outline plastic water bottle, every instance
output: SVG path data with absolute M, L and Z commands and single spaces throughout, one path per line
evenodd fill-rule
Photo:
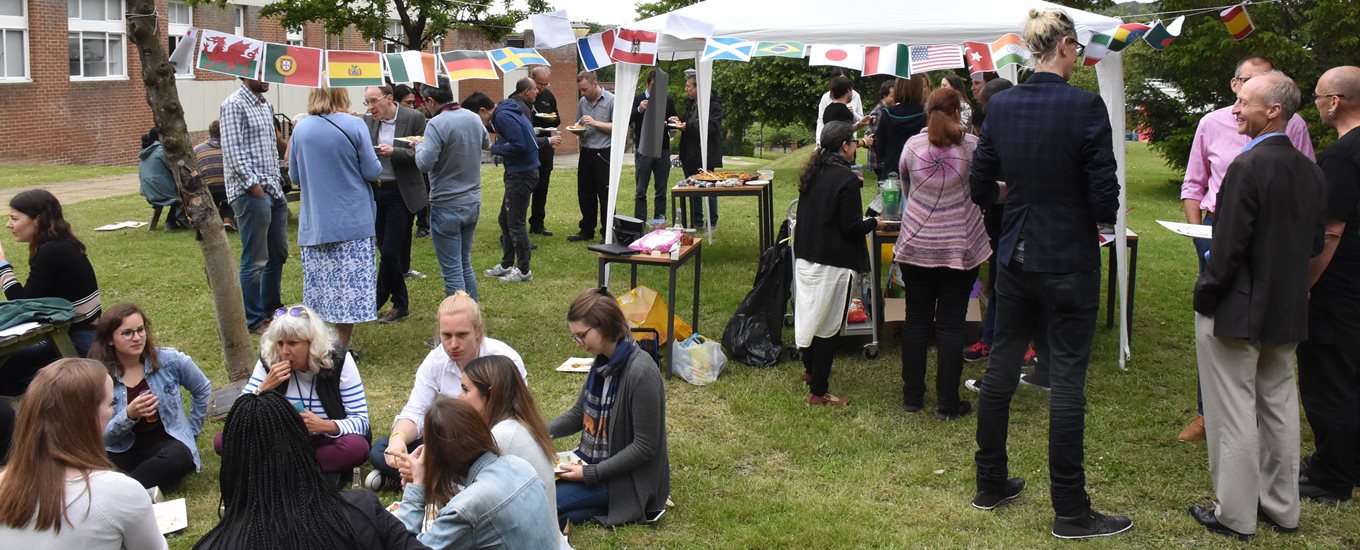
M 901 203 L 901 188 L 897 173 L 893 172 L 888 174 L 886 178 L 881 182 L 880 187 L 882 196 L 883 210 L 881 213 L 883 219 L 891 221 L 899 221 L 901 217 L 902 206 Z

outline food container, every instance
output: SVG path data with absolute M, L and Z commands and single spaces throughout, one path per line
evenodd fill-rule
M 759 174 L 760 179 L 767 181 L 771 181 L 775 176 L 775 172 L 772 170 L 763 169 L 761 170 L 757 170 L 757 174 Z

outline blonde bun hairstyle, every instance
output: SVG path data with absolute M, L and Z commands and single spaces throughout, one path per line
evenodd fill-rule
M 1030 9 L 1029 15 L 1022 32 L 1022 37 L 1033 54 L 1031 59 L 1034 64 L 1041 64 L 1051 61 L 1057 56 L 1062 39 L 1069 37 L 1073 40 L 1077 40 L 1077 35 L 1074 24 L 1064 11 L 1059 9 L 1041 10 Z

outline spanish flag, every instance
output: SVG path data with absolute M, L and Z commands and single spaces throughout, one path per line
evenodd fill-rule
M 1220 16 L 1226 25 L 1232 37 L 1236 40 L 1242 40 L 1254 31 L 1254 26 L 1246 9 L 1245 4 L 1241 4 L 1230 8 L 1221 12 Z
M 478 79 L 498 79 L 499 76 L 491 59 L 486 51 L 455 50 L 441 53 L 440 58 L 447 74 L 451 80 Z
M 381 53 L 372 51 L 327 51 L 327 82 L 330 87 L 356 87 L 379 86 L 384 85 Z

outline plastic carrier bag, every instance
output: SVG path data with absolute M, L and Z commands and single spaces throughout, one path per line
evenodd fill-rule
M 655 329 L 659 335 L 659 345 L 663 345 L 669 340 L 670 336 L 667 332 L 667 305 L 655 290 L 645 286 L 639 286 L 616 298 L 631 328 L 644 328 Z M 692 333 L 693 329 L 678 316 L 676 316 L 674 329 L 679 340 L 687 339 Z
M 694 334 L 685 340 L 678 343 L 678 347 L 673 355 L 672 372 L 686 381 L 695 385 L 706 385 L 717 380 L 727 361 L 720 344 L 716 341 L 709 340 L 698 334 Z

